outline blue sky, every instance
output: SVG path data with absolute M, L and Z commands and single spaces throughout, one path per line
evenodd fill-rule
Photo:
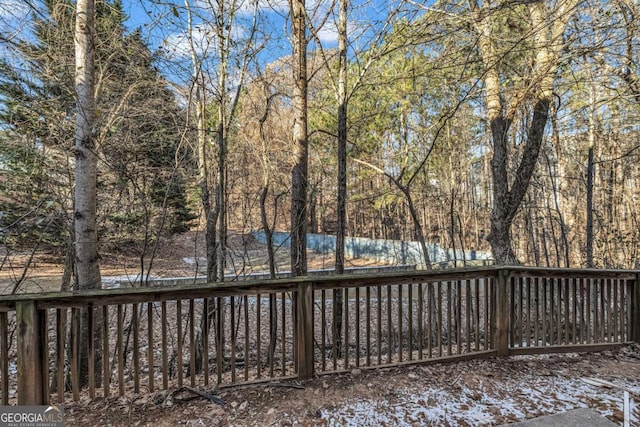
M 191 70 L 186 0 L 121 0 L 127 18 L 126 25 L 129 30 L 140 29 L 142 36 L 152 51 L 162 52 L 162 60 L 156 65 L 164 74 L 178 84 L 186 83 L 191 77 Z M 288 38 L 288 0 L 257 0 L 260 24 L 259 42 L 265 44 L 258 57 L 261 67 L 291 53 L 291 47 Z M 354 52 L 366 48 L 371 41 L 373 30 L 385 24 L 388 12 L 402 2 L 398 0 L 389 1 L 379 0 L 354 0 L 350 3 L 348 25 L 351 41 L 350 49 Z M 193 15 L 191 34 L 198 54 L 207 60 L 211 76 L 215 74 L 217 57 L 215 38 L 213 34 L 211 7 L 215 5 L 215 0 L 187 0 Z M 40 13 L 42 0 L 0 0 L 0 31 L 5 35 L 28 38 L 32 13 Z M 323 49 L 337 47 L 337 0 L 334 9 L 330 10 L 332 2 L 324 0 L 307 0 L 307 8 Z M 246 38 L 255 7 L 255 0 L 236 0 L 238 7 L 237 19 L 232 30 L 232 37 L 239 40 Z M 241 42 L 236 51 L 238 55 L 242 54 L 245 44 Z M 317 41 L 312 41 L 309 46 L 310 50 L 318 49 Z M 9 52 L 1 44 L 0 51 Z
M 127 22 L 129 29 L 140 28 L 151 50 L 161 49 L 165 57 L 177 63 L 184 62 L 184 77 L 188 78 L 190 53 L 187 17 L 188 15 L 184 0 L 123 0 L 123 6 L 129 18 Z M 288 35 L 287 21 L 289 5 L 287 0 L 258 0 L 258 7 L 260 26 L 259 41 L 265 45 L 259 56 L 259 60 L 263 64 L 274 61 L 283 56 L 289 55 L 291 51 Z M 391 2 L 382 0 L 356 0 L 350 4 L 348 28 L 352 39 L 359 41 L 351 46 L 353 50 L 363 48 L 357 44 L 366 46 L 371 37 L 367 37 L 377 25 L 384 25 L 389 9 L 397 5 L 396 1 Z M 214 69 L 217 55 L 211 20 L 211 6 L 214 0 L 189 0 L 193 20 L 192 38 L 198 53 L 208 58 L 211 69 Z M 321 0 L 307 0 L 307 7 L 323 49 L 337 47 L 337 1 L 333 10 L 329 10 L 333 2 Z M 248 33 L 255 6 L 254 0 L 237 0 L 238 12 L 232 37 L 242 40 Z M 318 49 L 317 43 L 313 41 L 309 45 L 310 50 Z

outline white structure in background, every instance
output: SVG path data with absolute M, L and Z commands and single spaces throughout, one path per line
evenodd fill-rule
M 424 268 L 424 259 L 419 242 L 411 241 L 385 240 L 356 237 L 345 237 L 345 256 L 352 258 L 364 258 L 388 264 L 413 264 Z M 463 261 L 491 260 L 491 253 L 472 250 L 465 251 L 443 248 L 439 244 L 427 243 L 430 259 L 433 264 L 458 262 L 461 267 Z M 336 243 L 336 237 L 332 235 L 318 234 L 307 234 L 307 249 L 320 253 L 330 253 L 335 251 Z M 273 232 L 273 245 L 290 247 L 290 236 L 288 232 Z M 266 244 L 266 237 L 264 231 L 256 231 L 252 233 L 259 243 Z

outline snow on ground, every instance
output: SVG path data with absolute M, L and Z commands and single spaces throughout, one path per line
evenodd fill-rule
M 631 425 L 640 425 L 640 345 L 629 345 L 616 350 L 597 353 L 515 356 L 503 359 L 493 358 L 427 365 L 372 369 L 354 369 L 349 373 L 322 375 L 308 381 L 278 382 L 218 390 L 207 389 L 226 402 L 221 405 L 202 399 L 178 400 L 174 392 L 162 391 L 128 400 L 114 398 L 80 402 L 64 409 L 69 425 L 158 426 L 390 426 L 496 426 L 580 408 L 590 408 L 617 424 L 622 426 L 624 390 L 629 391 L 631 399 Z M 613 387 L 596 386 L 594 379 L 611 383 Z
M 123 284 L 127 287 L 140 281 L 140 274 L 130 274 L 132 275 L 108 276 L 104 276 L 101 278 L 102 282 L 102 289 L 115 289 L 119 288 L 123 286 Z M 150 275 L 144 278 L 152 281 L 158 277 Z
M 399 390 L 393 402 L 387 399 L 375 400 L 362 400 L 322 411 L 322 418 L 330 426 L 368 426 L 463 425 L 493 425 L 497 419 L 511 418 L 520 419 L 557 413 L 579 408 L 594 408 L 604 416 L 612 416 L 614 408 L 623 411 L 623 391 L 619 389 L 609 389 L 591 385 L 580 379 L 553 377 L 555 378 L 531 378 L 527 384 L 502 384 L 501 389 L 496 392 L 482 386 L 473 388 L 464 387 L 456 394 L 438 387 L 420 391 L 408 389 Z M 635 394 L 640 396 L 640 385 L 625 381 L 617 381 L 616 385 L 627 389 Z M 640 420 L 637 414 L 637 404 L 632 403 L 631 412 L 631 425 L 637 425 Z

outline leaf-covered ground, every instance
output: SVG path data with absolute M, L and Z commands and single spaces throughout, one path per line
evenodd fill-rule
M 231 389 L 203 391 L 222 399 L 225 403 L 214 403 L 188 390 L 172 390 L 139 396 L 134 400 L 101 399 L 74 404 L 66 408 L 66 420 L 69 426 L 172 426 L 177 425 L 200 426 L 289 426 L 293 425 L 362 426 L 466 426 L 497 425 L 578 408 L 591 408 L 617 424 L 622 424 L 624 389 L 631 393 L 631 425 L 639 425 L 640 418 L 640 346 L 634 345 L 617 350 L 597 353 L 526 356 L 376 370 L 355 370 L 346 374 L 322 376 L 306 382 L 275 383 Z M 592 379 L 606 380 L 617 387 L 594 386 Z

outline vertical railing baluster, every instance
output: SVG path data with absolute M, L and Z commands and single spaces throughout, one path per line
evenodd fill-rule
M 613 305 L 614 301 L 612 297 L 613 297 L 613 286 L 612 279 L 607 279 L 607 300 L 606 304 L 607 310 L 607 336 L 606 341 L 610 343 L 612 342 L 613 332 Z
M 491 305 L 492 298 L 490 298 L 493 289 L 492 282 L 492 278 L 483 278 L 484 310 L 484 345 L 483 350 L 486 351 L 494 347 L 492 345 L 491 322 L 490 322 L 492 314 Z
M 464 288 L 462 285 L 462 281 L 458 280 L 452 281 L 452 286 L 454 287 L 456 299 L 456 320 L 455 324 L 456 328 L 455 334 L 456 340 L 456 354 L 461 355 L 463 346 L 462 338 L 463 334 L 462 328 L 463 324 L 463 313 L 462 315 L 463 307 L 462 303 L 463 297 L 463 292 Z
M 366 350 L 366 366 L 371 366 L 371 321 L 372 323 L 371 314 L 371 287 L 367 285 L 366 290 Z
M 381 366 L 382 360 L 382 288 L 379 284 L 377 287 L 377 340 L 376 338 L 377 344 L 377 364 Z
M 349 312 L 349 287 L 342 290 L 344 296 L 343 299 L 344 306 L 343 311 L 343 319 L 344 331 L 343 338 L 344 336 L 343 345 L 344 369 L 349 369 L 349 344 L 350 338 L 349 331 L 350 333 Z
M 392 340 L 392 288 L 388 284 L 387 289 L 387 362 L 392 364 L 392 349 L 393 345 Z
M 225 299 L 221 297 L 217 297 L 216 300 L 216 359 L 217 383 L 219 385 L 223 382 L 224 362 L 224 317 L 225 305 L 224 303 Z M 271 363 L 273 363 L 273 357 L 271 357 Z
M 191 387 L 195 387 L 196 383 L 196 354 L 195 331 L 195 300 L 190 298 L 189 303 L 189 357 L 189 367 L 190 381 Z
M 435 325 L 437 332 L 437 340 L 438 352 L 437 350 L 438 357 L 443 357 L 443 343 L 442 334 L 444 326 L 443 323 L 443 314 L 442 291 L 442 282 L 438 281 L 437 284 L 437 325 Z
M 534 286 L 534 292 L 535 296 L 534 301 L 535 306 L 534 319 L 535 324 L 533 337 L 534 339 L 534 346 L 540 346 L 540 332 L 539 334 L 540 326 L 540 313 L 541 303 L 540 298 L 539 277 L 533 278 Z
M 579 343 L 584 345 L 585 341 L 585 328 L 586 324 L 585 313 L 585 287 L 584 278 L 580 277 L 578 280 L 579 306 L 579 329 L 578 333 L 579 337 Z
M 408 293 L 407 297 L 408 305 L 408 360 L 411 361 L 413 360 L 413 287 L 413 283 L 408 283 Z
M 257 379 L 261 379 L 262 371 L 261 345 L 261 295 L 259 292 L 256 296 L 256 366 L 257 371 L 256 374 Z
M 518 308 L 517 306 L 518 316 L 517 341 L 514 346 L 523 347 L 524 337 L 524 325 L 525 321 L 524 306 L 524 277 L 518 277 L 517 283 L 518 291 Z
M 77 402 L 79 399 L 79 358 L 79 321 L 80 311 L 77 307 L 72 309 L 71 332 L 71 377 L 73 400 Z
M 272 378 L 274 377 L 274 364 L 276 343 L 277 317 L 277 308 L 276 293 L 270 293 L 269 296 L 269 349 L 268 347 L 269 355 L 269 377 Z
M 515 300 L 516 296 L 516 290 L 515 285 L 512 278 L 508 283 L 509 288 L 508 292 L 509 298 L 509 308 L 507 314 L 509 325 L 509 346 L 514 348 L 516 340 L 516 327 L 519 323 L 517 317 L 516 304 Z
M 87 327 L 88 337 L 87 348 L 88 346 L 87 354 L 87 368 L 89 395 L 91 399 L 95 398 L 95 378 L 96 374 L 95 369 L 95 359 L 96 355 L 95 346 L 95 318 L 94 314 L 95 310 L 93 304 L 89 304 L 86 308 L 87 312 Z
M 39 323 L 38 327 L 41 329 L 41 342 L 42 348 L 40 365 L 42 370 L 41 374 L 42 390 L 42 403 L 49 405 L 51 397 L 50 392 L 49 349 L 49 336 L 48 332 L 49 318 L 49 309 L 44 309 L 40 310 Z
M 399 283 L 397 292 L 398 318 L 398 361 L 403 362 L 403 317 L 403 301 L 402 303 L 403 295 L 403 285 Z
M 102 374 L 103 390 L 103 397 L 110 397 L 111 373 L 110 358 L 109 356 L 111 348 L 110 349 L 109 324 L 109 307 L 106 305 L 102 305 L 102 320 L 101 318 L 102 325 L 102 366 L 103 370 Z
M 281 332 L 282 336 L 281 343 L 281 350 L 282 354 L 281 361 L 281 373 L 284 377 L 286 374 L 286 293 L 283 292 L 281 295 Z
M 418 283 L 418 311 L 417 315 L 418 329 L 418 360 L 423 360 L 424 328 L 424 324 L 423 313 L 424 309 L 423 296 L 423 283 Z
M 355 364 L 356 368 L 360 368 L 360 357 L 361 353 L 360 344 L 360 335 L 361 331 L 360 316 L 360 287 L 356 287 L 355 290 L 355 352 Z M 348 290 L 347 295 L 348 297 Z
M 556 326 L 556 345 L 561 345 L 563 340 L 563 304 L 566 299 L 564 296 L 563 288 L 564 280 L 563 278 L 558 278 L 556 282 L 557 295 L 556 320 L 555 318 Z
M 338 351 L 339 345 L 339 341 L 338 337 L 339 333 L 337 323 L 337 314 L 338 310 L 336 308 L 337 294 L 337 290 L 334 289 L 332 293 L 332 308 L 331 331 L 332 353 L 332 357 L 333 371 L 337 370 Z
M 132 310 L 133 338 L 133 365 L 134 387 L 134 393 L 140 393 L 140 381 L 139 377 L 140 369 L 140 355 L 139 348 L 140 344 L 139 331 L 139 307 L 138 303 L 134 303 Z
M 326 371 L 326 362 L 327 358 L 326 351 L 327 327 L 326 318 L 326 292 L 323 288 L 321 291 L 321 352 L 322 356 L 321 361 L 321 368 L 323 372 Z
M 2 392 L 0 396 L 0 405 L 6 406 L 9 405 L 9 367 L 8 331 L 8 312 L 0 312 L 0 371 L 2 388 Z M 58 323 L 57 333 L 58 333 L 58 350 L 64 346 L 60 346 L 60 336 L 64 336 Z M 58 384 L 58 403 L 62 403 L 64 399 L 64 395 L 60 390 L 59 381 Z M 57 309 L 57 319 L 59 319 L 61 310 Z M 60 377 L 59 363 L 58 366 L 58 379 Z M 58 364 L 60 360 L 60 355 L 58 355 Z
M 57 375 L 57 403 L 64 403 L 65 381 L 66 374 L 65 370 L 66 350 L 65 344 L 67 333 L 67 314 L 68 310 L 66 308 L 62 309 L 56 309 L 56 320 L 57 344 L 56 348 L 57 354 L 57 363 L 56 367 Z M 7 386 L 2 389 L 8 393 L 8 377 L 3 377 L 3 385 L 6 380 L 7 382 Z M 3 351 L 8 350 L 6 345 L 3 343 Z M 4 400 L 2 404 L 6 405 L 8 404 L 8 400 Z M 3 360 L 8 361 L 8 357 L 2 356 Z M 5 317 L 5 323 L 6 321 L 6 313 L 2 313 Z M 6 336 L 3 337 L 6 343 Z M 3 368 L 3 373 L 7 370 Z
M 434 295 L 433 282 L 429 282 L 426 284 L 427 296 L 427 349 L 428 359 L 432 358 L 433 354 L 432 352 L 433 348 L 433 327 L 432 320 L 435 315 L 435 310 Z
M 161 305 L 161 328 L 162 350 L 162 367 L 163 387 L 164 391 L 168 389 L 168 348 L 167 325 L 167 302 L 162 300 Z
M 236 326 L 236 322 L 235 315 L 236 309 L 235 296 L 229 297 L 230 305 L 229 303 L 230 313 L 230 336 L 231 340 L 230 359 L 231 381 L 232 383 L 236 383 L 236 351 L 237 347 Z
M 640 307 L 633 307 L 633 294 L 635 286 L 640 286 L 640 275 L 636 275 L 636 280 L 625 280 L 621 288 L 621 309 L 624 314 L 621 315 L 621 327 L 622 333 L 621 340 L 625 342 L 633 340 L 633 329 L 632 320 L 634 317 L 634 308 L 640 309 Z
M 202 311 L 201 315 L 202 319 L 202 337 L 200 347 L 201 345 L 202 359 L 202 368 L 204 379 L 204 386 L 208 388 L 210 379 L 209 376 L 209 340 L 210 318 L 210 306 L 209 308 L 210 299 L 205 296 L 202 300 Z
M 600 343 L 603 343 L 605 341 L 606 319 L 606 308 L 605 310 L 606 304 L 605 302 L 606 298 L 606 279 L 599 279 L 600 287 L 600 305 L 599 309 L 600 313 Z
M 587 323 L 586 333 L 587 343 L 589 345 L 592 341 L 592 335 L 595 335 L 594 330 L 594 326 L 591 322 L 591 310 L 592 312 L 591 303 L 591 293 L 592 295 L 591 289 L 592 279 L 586 279 L 586 288 L 585 295 L 587 299 L 586 305 Z
M 570 300 L 571 296 L 570 293 L 570 289 L 569 278 L 563 278 L 564 289 L 563 294 L 564 292 L 564 314 L 563 318 L 564 318 L 563 324 L 564 336 L 564 344 L 567 345 L 569 344 L 570 322 Z
M 573 298 L 571 301 L 571 320 L 572 324 L 571 331 L 571 344 L 577 344 L 578 324 L 578 312 L 578 279 L 574 278 L 571 281 L 571 285 Z
M 447 321 L 447 354 L 449 357 L 452 353 L 452 336 L 453 332 L 452 329 L 453 325 L 452 304 L 453 304 L 452 299 L 452 286 L 451 281 L 447 281 L 446 296 L 447 294 L 447 313 L 446 317 Z
M 244 380 L 248 382 L 249 376 L 249 361 L 250 357 L 249 350 L 250 346 L 249 339 L 249 323 L 248 300 L 248 295 L 243 296 L 244 316 L 244 336 L 245 340 L 244 347 Z
M 124 345 L 123 340 L 124 320 L 123 305 L 118 303 L 117 310 L 117 331 L 116 335 L 117 345 L 117 360 L 119 395 L 120 397 L 124 397 L 125 393 L 124 374 Z
M 600 331 L 601 327 L 600 316 L 601 312 L 600 307 L 600 301 L 602 296 L 601 291 L 600 278 L 596 278 L 592 280 L 593 290 L 592 288 L 593 296 L 592 294 L 593 314 L 594 329 L 593 332 L 593 343 L 600 343 Z
M 184 375 L 183 368 L 183 330 L 182 307 L 182 300 L 178 299 L 176 302 L 176 306 L 177 346 L 176 364 L 177 364 L 178 387 L 180 388 L 183 387 L 183 379 Z
M 613 279 L 613 296 L 612 300 L 613 306 L 613 311 L 612 315 L 613 321 L 613 329 L 612 342 L 620 342 L 619 319 L 619 311 L 618 290 L 620 286 L 621 280 L 619 279 Z
M 474 292 L 475 308 L 474 329 L 475 347 L 475 351 L 480 351 L 480 321 L 481 317 L 480 306 L 480 292 L 479 283 L 478 279 L 474 279 Z
M 528 277 L 524 279 L 523 285 L 526 292 L 525 300 L 526 302 L 526 319 L 524 323 L 524 329 L 523 344 L 530 348 L 532 344 L 531 341 L 531 294 L 532 290 L 531 283 L 532 278 Z
M 550 298 L 549 309 L 549 324 L 550 344 L 554 346 L 557 342 L 558 337 L 557 330 L 558 325 L 556 323 L 557 313 L 559 305 L 559 300 L 560 299 L 556 300 L 556 294 L 559 287 L 556 285 L 556 281 L 554 278 L 550 278 L 549 281 L 550 287 L 549 294 Z
M 547 325 L 548 299 L 548 278 L 542 278 L 542 311 L 541 309 L 542 317 L 542 345 L 545 346 L 550 342 L 548 335 L 548 330 Z
M 474 310 L 473 309 L 473 300 L 471 290 L 471 282 L 467 279 L 462 280 L 465 284 L 465 301 L 466 305 L 465 310 L 466 346 L 466 351 L 471 353 L 472 349 L 471 347 L 472 341 L 472 319 Z
M 147 302 L 147 316 L 148 354 L 147 358 L 148 370 L 148 384 L 149 392 L 154 392 L 155 386 L 154 378 L 155 372 L 154 349 L 154 338 L 153 334 L 154 330 L 153 325 L 153 302 Z

